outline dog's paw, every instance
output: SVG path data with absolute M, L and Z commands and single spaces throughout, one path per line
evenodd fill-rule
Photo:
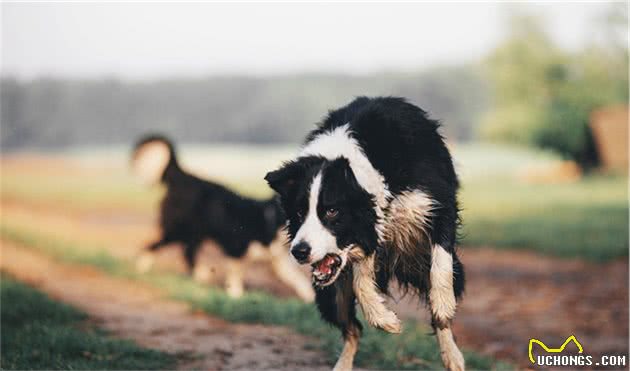
M 210 282 L 212 276 L 212 272 L 210 268 L 204 265 L 197 265 L 193 271 L 193 278 L 196 282 L 201 283 L 209 283 L 209 280 Z
M 226 288 L 226 292 L 230 298 L 237 299 L 242 297 L 244 293 L 244 289 L 241 285 L 229 284 L 228 284 Z
M 154 262 L 154 258 L 152 254 L 147 252 L 143 252 L 145 253 L 140 254 L 136 260 L 136 271 L 141 274 L 146 273 L 152 268 Z
M 333 371 L 352 371 L 353 369 L 352 364 L 349 364 L 349 365 L 342 362 L 337 362 L 332 370 Z
M 398 334 L 402 332 L 402 324 L 400 320 L 397 316 L 393 311 L 388 310 L 376 318 L 375 318 L 372 324 L 373 326 L 381 329 L 389 333 Z
M 465 361 L 463 355 L 460 350 L 456 347 L 450 347 L 441 352 L 441 357 L 446 370 L 451 371 L 465 371 Z

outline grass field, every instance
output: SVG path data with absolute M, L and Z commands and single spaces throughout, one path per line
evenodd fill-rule
M 91 370 L 110 369 L 114 370 L 167 369 L 172 368 L 175 363 L 174 357 L 157 351 L 140 348 L 132 342 L 113 338 L 88 322 L 85 314 L 71 307 L 53 300 L 34 289 L 15 280 L 6 274 L 2 274 L 0 282 L 2 341 L 0 367 L 4 369 L 68 369 Z
M 112 276 L 128 279 L 152 286 L 168 297 L 181 301 L 209 314 L 235 322 L 256 323 L 285 326 L 317 340 L 312 346 L 323 351 L 331 365 L 341 346 L 338 332 L 322 322 L 314 306 L 291 299 L 281 299 L 265 293 L 249 291 L 241 300 L 231 299 L 220 289 L 200 285 L 174 273 L 162 271 L 146 275 L 137 275 L 128 256 L 119 255 L 106 244 L 130 240 L 128 235 L 101 238 L 109 222 L 121 232 L 126 220 L 145 222 L 155 215 L 158 201 L 163 190 L 158 187 L 148 190 L 134 180 L 127 170 L 125 152 L 80 151 L 62 154 L 6 157 L 2 159 L 1 200 L 7 207 L 0 222 L 0 237 L 37 251 L 66 264 L 94 267 Z M 589 176 L 576 183 L 556 184 L 530 184 L 519 182 L 513 174 L 524 166 L 555 161 L 554 157 L 544 153 L 484 146 L 461 146 L 454 149 L 458 170 L 462 179 L 461 204 L 464 218 L 463 243 L 467 245 L 527 249 L 562 257 L 580 257 L 598 262 L 628 255 L 627 177 L 600 175 Z M 292 155 L 292 149 L 224 147 L 209 151 L 194 149 L 182 151 L 182 161 L 196 172 L 222 182 L 245 194 L 255 197 L 266 197 L 271 193 L 262 179 L 266 171 Z M 441 365 L 434 337 L 428 335 L 430 327 L 408 319 L 403 335 L 393 337 L 371 328 L 366 329 L 357 359 L 357 366 L 381 369 L 440 369 Z M 465 352 L 469 369 L 503 369 L 511 366 L 474 352 Z M 92 220 L 85 226 L 92 229 L 76 233 L 78 228 L 62 224 L 64 214 Z M 25 207 L 36 214 L 20 213 L 20 207 Z
M 618 175 L 591 175 L 578 182 L 562 184 L 529 184 L 518 181 L 513 174 L 528 165 L 543 165 L 557 159 L 550 154 L 519 149 L 473 145 L 455 147 L 453 154 L 462 180 L 461 202 L 464 225 L 462 232 L 464 244 L 505 248 L 531 249 L 542 253 L 564 257 L 580 257 L 596 261 L 603 261 L 628 255 L 628 204 L 627 177 Z M 133 179 L 124 166 L 126 152 L 121 149 L 112 152 L 82 150 L 64 154 L 60 158 L 70 158 L 85 171 L 71 176 L 57 176 L 55 169 L 17 166 L 5 162 L 1 181 L 3 201 L 15 200 L 27 204 L 59 207 L 65 210 L 85 211 L 103 209 L 146 214 L 155 212 L 156 204 L 162 191 L 158 188 L 147 190 Z M 182 151 L 182 162 L 200 173 L 226 184 L 242 193 L 256 197 L 267 197 L 271 192 L 262 179 L 265 172 L 291 156 L 294 150 L 286 148 L 224 146 L 207 150 L 192 148 Z M 103 166 L 104 158 L 108 161 L 104 171 L 94 165 Z
M 489 246 L 500 248 L 522 248 L 562 257 L 580 257 L 596 261 L 604 261 L 628 255 L 628 215 L 626 179 L 621 177 L 603 176 L 590 176 L 577 183 L 560 185 L 528 185 L 508 180 L 498 183 L 492 183 L 484 181 L 471 181 L 466 183 L 462 195 L 463 218 L 464 223 L 463 234 L 465 244 Z
M 139 281 L 159 288 L 168 296 L 178 300 L 184 301 L 209 314 L 218 316 L 232 322 L 257 323 L 286 326 L 318 340 L 314 345 L 331 357 L 330 362 L 334 362 L 334 356 L 339 352 L 341 345 L 338 331 L 321 321 L 319 314 L 314 306 L 294 299 L 282 299 L 260 292 L 248 292 L 242 299 L 233 299 L 227 296 L 224 291 L 197 284 L 187 278 L 174 274 L 159 273 L 144 275 L 138 275 L 129 263 L 111 256 L 106 250 L 77 244 L 54 236 L 41 233 L 23 225 L 16 225 L 9 221 L 1 223 L 0 234 L 2 238 L 36 250 L 63 262 L 94 267 L 111 275 Z M 361 341 L 361 346 L 356 361 L 357 365 L 379 369 L 441 369 L 437 345 L 433 336 L 429 336 L 430 328 L 412 321 L 406 321 L 404 334 L 394 337 L 367 326 Z M 472 352 L 465 352 L 467 363 L 472 369 L 511 369 L 509 365 Z

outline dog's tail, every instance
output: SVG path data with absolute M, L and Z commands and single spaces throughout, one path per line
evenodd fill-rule
M 135 174 L 146 183 L 151 184 L 157 183 L 164 180 L 166 174 L 169 169 L 178 169 L 177 159 L 174 145 L 172 141 L 165 136 L 160 134 L 148 134 L 140 138 L 134 145 L 131 156 L 131 166 Z

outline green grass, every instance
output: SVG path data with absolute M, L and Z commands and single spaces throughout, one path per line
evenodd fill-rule
M 109 370 L 170 369 L 176 364 L 174 356 L 157 351 L 140 348 L 130 341 L 111 338 L 104 332 L 88 324 L 86 315 L 73 307 L 54 301 L 38 291 L 15 280 L 6 274 L 2 274 L 0 282 L 2 342 L 0 366 L 3 369 L 69 369 L 92 370 L 111 369 Z
M 454 148 L 454 156 L 462 182 L 460 197 L 464 227 L 462 232 L 464 244 L 468 245 L 512 249 L 525 249 L 565 258 L 583 258 L 595 261 L 605 261 L 628 255 L 628 177 L 621 175 L 590 175 L 575 183 L 559 184 L 528 184 L 516 179 L 515 174 L 527 167 L 542 167 L 559 159 L 550 153 L 521 148 L 474 144 Z
M 513 175 L 525 166 L 540 166 L 558 159 L 551 154 L 526 149 L 484 145 L 455 146 L 453 153 L 463 186 L 460 196 L 464 222 L 463 243 L 468 245 L 526 249 L 561 257 L 577 257 L 597 261 L 604 261 L 628 255 L 628 203 L 627 176 L 591 175 L 578 182 L 566 184 L 528 184 L 517 181 Z M 133 180 L 123 165 L 97 176 L 55 176 L 20 170 L 4 171 L 0 180 L 2 200 L 11 200 L 34 206 L 42 205 L 83 212 L 91 212 L 105 209 L 117 212 L 141 212 L 147 215 L 155 212 L 161 191 L 158 187 L 148 190 Z M 224 146 L 208 150 L 193 149 L 183 153 L 182 161 L 198 169 L 204 166 L 209 169 L 206 173 L 242 193 L 256 197 L 268 196 L 271 192 L 262 179 L 266 170 L 274 168 L 281 159 L 290 157 L 292 151 L 287 148 L 276 149 L 263 147 L 251 149 L 243 147 Z M 119 164 L 125 164 L 126 151 L 119 150 L 100 154 L 83 151 L 73 155 L 86 163 L 103 161 L 102 157 L 119 157 Z
M 261 292 L 249 292 L 240 299 L 232 299 L 221 290 L 199 285 L 184 277 L 166 273 L 137 275 L 129 263 L 111 257 L 106 251 L 98 251 L 34 231 L 27 226 L 11 224 L 4 220 L 0 229 L 0 235 L 4 238 L 37 250 L 61 261 L 69 263 L 90 265 L 115 276 L 120 276 L 149 284 L 162 289 L 166 295 L 185 302 L 209 314 L 221 317 L 233 322 L 257 323 L 285 326 L 317 340 L 316 346 L 327 356 L 332 365 L 341 347 L 339 332 L 324 323 L 320 318 L 315 306 L 293 299 L 280 299 Z M 393 336 L 365 326 L 366 330 L 361 340 L 361 346 L 356 361 L 357 366 L 379 369 L 442 369 L 437 345 L 433 336 L 429 336 L 430 327 L 411 321 L 406 321 L 404 334 Z M 470 369 L 510 369 L 510 365 L 470 352 L 464 352 Z
M 521 248 L 566 258 L 579 257 L 595 261 L 604 261 L 628 255 L 628 228 L 629 224 L 627 198 L 627 178 L 619 176 L 592 176 L 573 184 L 543 185 L 522 184 L 509 179 L 496 178 L 494 183 L 484 180 L 472 180 L 465 184 L 461 194 L 464 228 L 464 244 L 488 246 L 502 248 Z

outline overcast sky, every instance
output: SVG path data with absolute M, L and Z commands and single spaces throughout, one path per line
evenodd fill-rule
M 245 4 L 89 3 L 2 3 L 2 74 L 25 78 L 52 76 L 78 78 L 111 77 L 146 79 L 183 76 L 215 75 L 223 73 L 257 75 L 295 73 L 309 71 L 363 73 L 386 69 L 416 69 L 443 63 L 454 64 L 478 59 L 494 47 L 505 34 L 505 6 L 493 3 L 343 4 L 322 3 L 318 4 Z M 519 6 L 544 16 L 554 39 L 566 48 L 577 48 L 589 38 L 589 22 L 607 6 L 599 3 L 538 3 Z

